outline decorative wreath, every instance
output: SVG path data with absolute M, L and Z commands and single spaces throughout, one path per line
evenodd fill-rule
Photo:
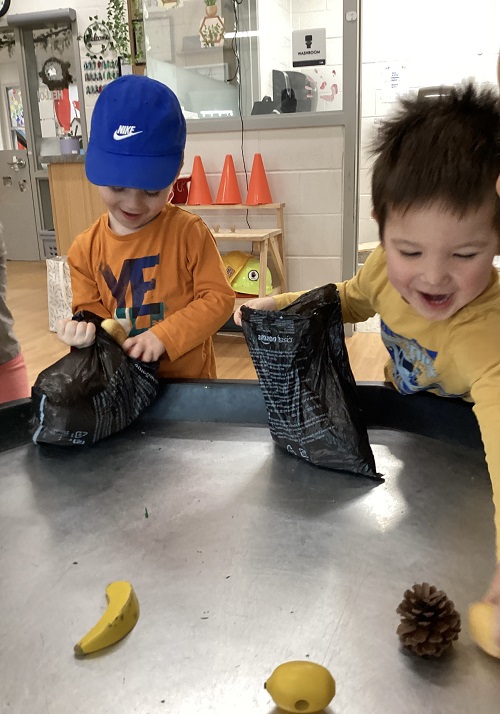
M 51 91 L 55 90 L 66 89 L 73 82 L 73 78 L 69 72 L 70 63 L 61 61 L 61 60 L 55 57 L 51 57 L 44 62 L 41 72 L 39 74 L 43 82 Z
M 83 35 L 83 40 L 89 56 L 95 58 L 99 57 L 109 49 L 114 49 L 114 45 L 111 38 L 107 25 L 103 22 L 99 21 L 94 21 L 86 29 Z

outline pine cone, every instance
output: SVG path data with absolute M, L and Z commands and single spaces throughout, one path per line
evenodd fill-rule
M 402 616 L 401 622 L 396 630 L 402 645 L 418 656 L 428 656 L 439 657 L 458 637 L 461 627 L 461 619 L 459 614 L 454 608 L 454 603 L 448 599 L 446 593 L 427 583 L 413 585 L 413 590 L 406 590 L 404 597 L 396 612 Z

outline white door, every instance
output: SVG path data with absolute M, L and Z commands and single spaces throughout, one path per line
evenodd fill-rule
M 41 259 L 35 219 L 35 212 L 30 177 L 27 152 L 20 150 L 2 150 L 0 154 L 0 221 L 3 226 L 3 237 L 7 250 L 7 257 L 11 260 L 22 260 L 37 261 Z

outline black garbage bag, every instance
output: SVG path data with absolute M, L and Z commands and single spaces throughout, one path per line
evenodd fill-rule
M 46 443 L 62 445 L 81 445 L 92 444 L 123 429 L 135 420 L 156 398 L 159 387 L 157 375 L 158 363 L 147 363 L 129 358 L 118 344 L 100 327 L 101 319 L 92 313 L 80 312 L 73 319 L 93 322 L 96 326 L 96 339 L 92 346 L 74 350 L 40 373 L 32 389 L 32 406 L 31 431 L 34 443 Z
M 259 380 L 267 408 L 270 431 L 275 442 L 289 453 L 320 467 L 351 472 L 380 480 L 357 398 L 355 382 L 350 366 L 344 336 L 340 299 L 336 285 L 330 284 L 306 293 L 281 311 L 260 311 L 242 307 L 242 327 Z

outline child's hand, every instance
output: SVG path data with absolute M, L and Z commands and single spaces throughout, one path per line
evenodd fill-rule
M 149 330 L 147 330 L 137 335 L 126 339 L 122 346 L 127 355 L 134 359 L 139 359 L 145 362 L 153 362 L 159 359 L 166 350 L 163 344 L 156 335 Z
M 96 329 L 94 324 L 84 321 L 78 322 L 70 318 L 66 319 L 60 318 L 56 324 L 57 337 L 64 343 L 72 347 L 82 348 L 87 347 L 93 344 L 95 340 Z
M 241 307 L 246 306 L 258 310 L 267 310 L 272 311 L 277 309 L 276 300 L 272 297 L 263 297 L 259 298 L 254 298 L 247 301 L 237 308 L 233 316 L 234 321 L 236 325 L 241 326 L 242 320 L 241 311 Z
M 495 605 L 496 611 L 494 638 L 496 644 L 500 649 L 500 561 L 497 564 L 496 570 L 489 588 L 483 599 L 484 602 L 488 602 Z

